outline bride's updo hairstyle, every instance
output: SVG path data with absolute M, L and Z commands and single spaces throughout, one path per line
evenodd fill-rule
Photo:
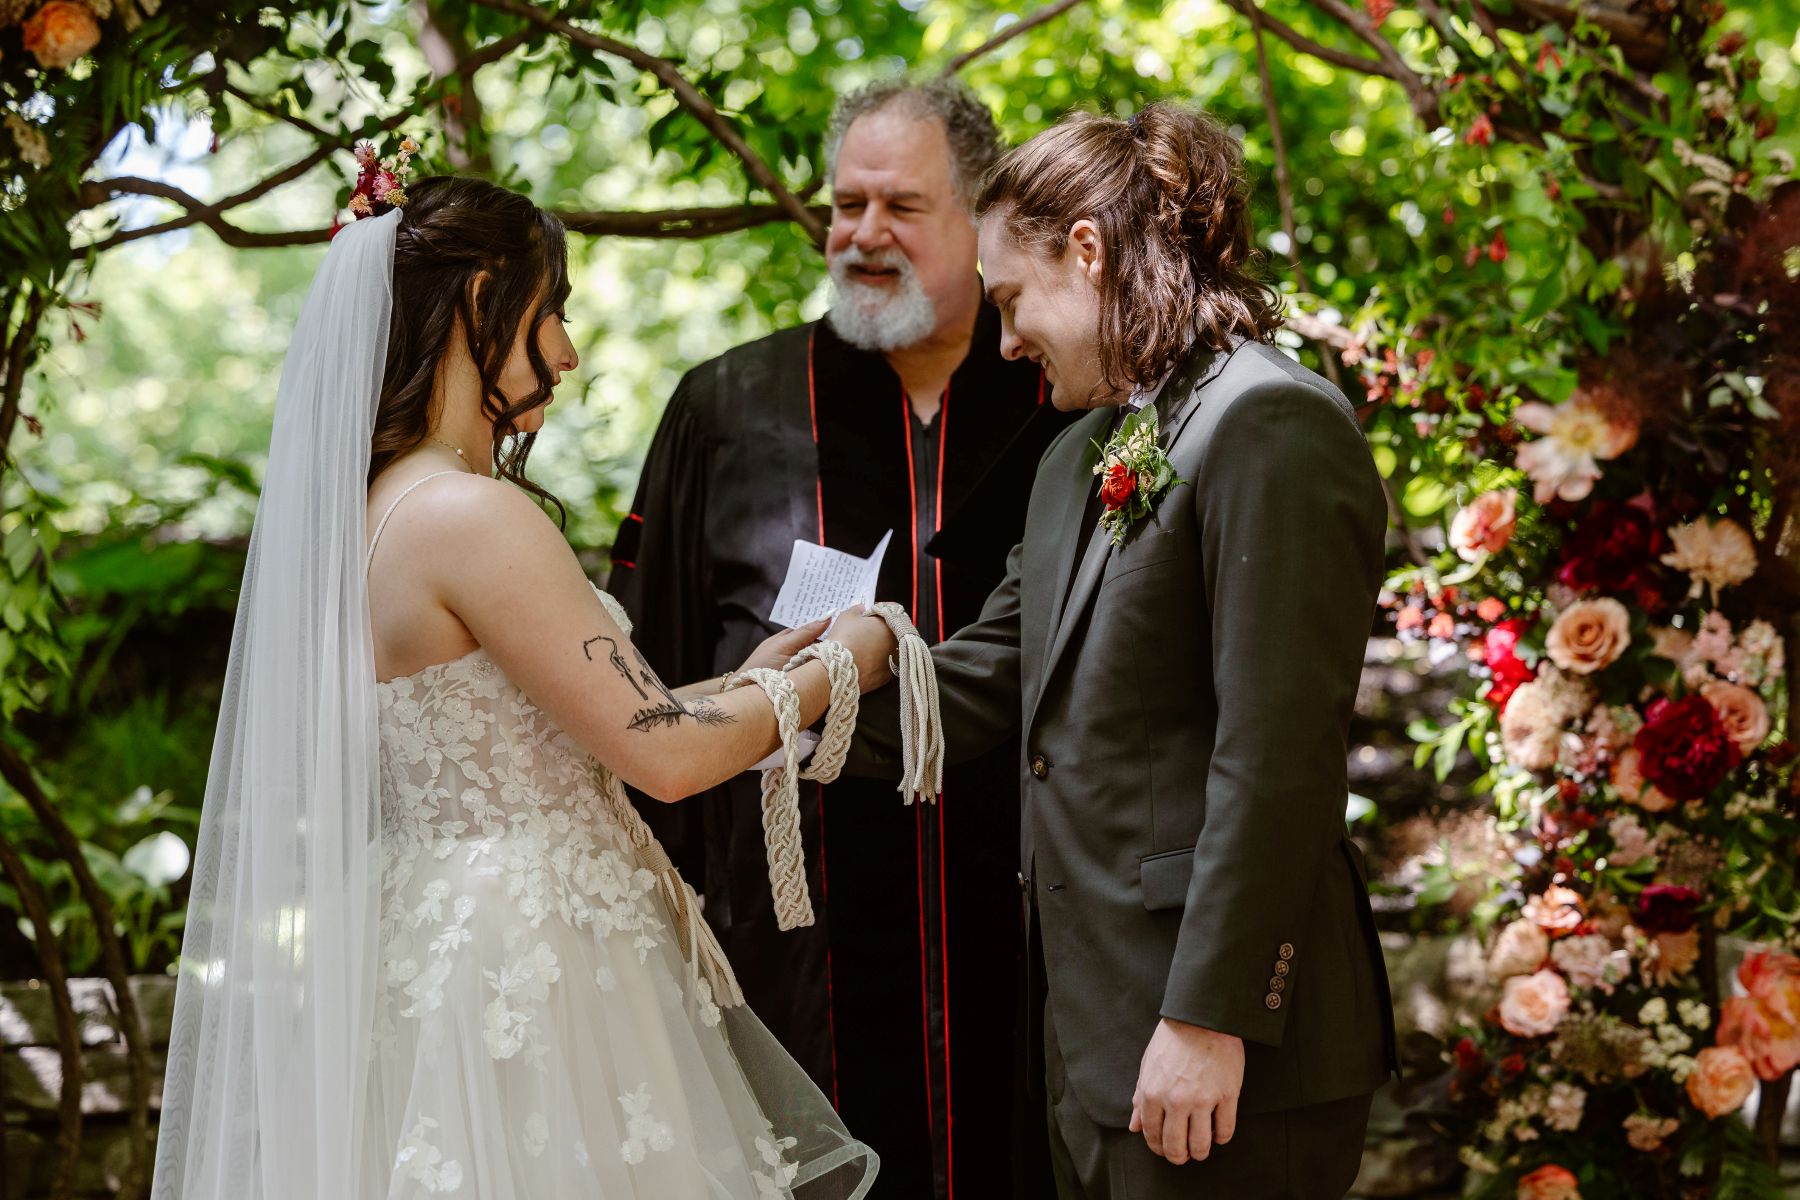
M 976 206 L 976 217 L 997 219 L 1023 248 L 1048 256 L 1061 256 L 1074 223 L 1087 218 L 1099 229 L 1103 250 L 1098 344 L 1103 376 L 1112 387 L 1127 388 L 1160 380 L 1196 341 L 1212 349 L 1226 349 L 1233 337 L 1262 341 L 1279 325 L 1277 293 L 1254 275 L 1260 257 L 1251 238 L 1248 188 L 1240 145 L 1218 121 L 1199 111 L 1157 102 L 1128 120 L 1077 112 L 1002 157 L 987 176 Z
M 535 434 L 519 432 L 514 420 L 551 399 L 554 374 L 531 336 L 523 343 L 538 386 L 528 395 L 509 401 L 496 383 L 522 328 L 531 332 L 562 308 L 570 292 L 563 224 L 520 194 L 479 179 L 436 175 L 406 185 L 407 198 L 395 236 L 392 311 L 386 362 L 373 435 L 370 480 L 395 459 L 426 440 L 434 382 L 459 327 L 483 384 L 483 413 L 492 421 L 496 473 L 563 512 L 559 501 L 523 475 Z M 483 271 L 488 277 L 477 302 L 475 281 Z

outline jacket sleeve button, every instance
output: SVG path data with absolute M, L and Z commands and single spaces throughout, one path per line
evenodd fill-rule
M 1279 958 L 1284 961 L 1288 961 L 1294 958 L 1295 952 L 1294 944 L 1285 942 L 1280 945 L 1278 952 Z
M 1284 960 L 1280 960 L 1275 964 L 1274 969 L 1276 976 L 1285 976 L 1289 974 L 1291 969 L 1289 962 Z
M 1266 995 L 1265 1000 L 1266 1007 L 1271 1011 L 1279 1009 L 1281 1005 L 1281 996 L 1273 992 Z
M 1049 771 L 1049 765 L 1043 755 L 1037 755 L 1031 760 L 1030 767 L 1031 772 L 1037 779 L 1041 780 L 1045 778 Z

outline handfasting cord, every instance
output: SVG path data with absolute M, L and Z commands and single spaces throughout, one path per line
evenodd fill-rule
M 799 780 L 832 783 L 839 775 L 847 756 L 860 707 L 860 680 L 853 653 L 839 642 L 821 641 L 803 648 L 780 671 L 756 667 L 729 678 L 727 689 L 753 684 L 764 690 L 773 708 L 781 741 L 781 765 L 764 771 L 762 778 L 762 816 L 769 875 L 779 930 L 813 925 L 815 918 L 806 881 L 799 818 Z M 903 775 L 900 787 L 909 805 L 915 797 L 934 802 L 942 790 L 944 743 L 934 665 L 927 646 L 901 605 L 883 602 L 870 611 L 886 622 L 896 639 L 899 654 L 895 672 L 900 690 Z M 807 768 L 800 770 L 796 745 L 800 728 L 800 705 L 796 688 L 787 673 L 813 658 L 824 664 L 830 683 L 830 697 L 820 741 Z
M 814 924 L 814 915 L 806 882 L 799 825 L 796 745 L 800 724 L 800 703 L 795 685 L 784 671 L 758 667 L 736 674 L 727 685 L 732 688 L 754 683 L 766 694 L 773 708 L 782 747 L 782 766 L 764 771 L 762 778 L 762 816 L 770 883 L 779 927 L 783 931 Z
M 945 750 L 935 667 L 927 646 L 902 606 L 889 601 L 875 605 L 871 611 L 886 621 L 898 644 L 897 680 L 900 692 L 903 776 L 899 788 L 909 806 L 915 798 L 934 803 L 942 791 Z
M 701 914 L 697 896 L 681 876 L 624 791 L 616 776 L 609 776 L 604 791 L 612 812 L 637 852 L 640 865 L 655 876 L 658 890 L 671 914 L 682 953 L 698 977 L 706 978 L 716 1003 L 725 1008 L 744 1005 L 744 995 L 720 943 Z

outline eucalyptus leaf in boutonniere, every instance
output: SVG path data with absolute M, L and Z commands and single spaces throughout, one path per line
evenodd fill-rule
M 1187 481 L 1176 478 L 1173 466 L 1158 441 L 1159 425 L 1156 408 L 1150 406 L 1127 416 L 1103 448 L 1096 445 L 1101 455 L 1093 473 L 1102 477 L 1100 496 L 1103 506 L 1100 522 L 1114 546 L 1122 545 L 1136 524 L 1152 514 L 1157 501 L 1173 486 Z

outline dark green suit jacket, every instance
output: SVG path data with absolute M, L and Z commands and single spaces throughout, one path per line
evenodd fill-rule
M 1166 382 L 1156 401 L 1164 445 L 1181 480 L 1118 548 L 1084 520 L 1096 460 L 1116 412 L 1101 409 L 1074 424 L 1046 452 L 1034 484 L 1024 535 L 979 620 L 933 649 L 950 759 L 970 757 L 1022 728 L 1022 883 L 1041 929 L 1051 1017 L 1077 1099 L 1102 1124 L 1127 1124 L 1142 1053 L 1161 1016 L 1241 1037 L 1247 1043 L 1243 1112 L 1297 1107 L 1374 1091 L 1393 1068 L 1392 1013 L 1360 855 L 1345 833 L 1347 730 L 1383 568 L 1385 507 L 1375 466 L 1349 404 L 1335 388 L 1267 345 L 1247 341 L 1230 352 L 1195 351 Z M 897 699 L 891 687 L 865 698 L 849 769 L 864 774 L 897 774 Z

